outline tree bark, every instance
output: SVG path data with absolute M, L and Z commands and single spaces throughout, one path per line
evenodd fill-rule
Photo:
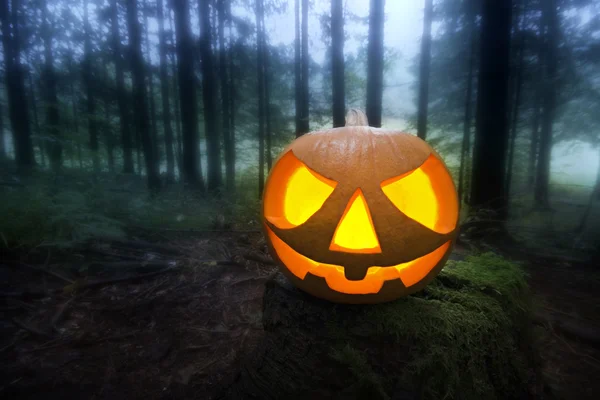
M 33 116 L 33 129 L 34 136 L 37 135 L 38 139 L 32 141 L 32 146 L 34 149 L 34 158 L 35 156 L 35 148 L 34 144 L 37 144 L 38 149 L 40 154 L 40 158 L 41 166 L 45 168 L 46 162 L 45 158 L 46 154 L 43 138 L 40 138 L 41 134 L 41 127 L 39 115 L 38 110 L 38 105 L 36 93 L 35 83 L 30 68 L 26 68 L 26 72 L 25 72 L 28 83 L 28 92 L 29 98 L 31 102 L 31 112 Z M 30 65 L 33 64 L 30 59 L 29 61 Z
M 300 17 L 300 0 L 295 0 L 295 31 L 294 54 L 295 63 L 294 64 L 295 86 L 295 120 L 296 138 L 302 135 L 301 129 L 302 123 L 301 124 L 302 110 L 302 70 L 301 66 L 302 58 L 301 54 Z
M 60 126 L 59 105 L 57 96 L 56 79 L 54 68 L 54 63 L 52 45 L 53 33 L 50 27 L 52 25 L 48 13 L 47 4 L 44 0 L 42 4 L 43 33 L 45 64 L 44 78 L 45 84 L 46 116 L 46 124 L 47 134 L 50 140 L 48 148 L 51 167 L 54 172 L 59 172 L 62 166 L 62 140 L 60 136 Z
M 175 27 L 177 39 L 176 51 L 177 51 L 180 115 L 181 113 L 183 148 L 183 176 L 186 183 L 191 188 L 204 192 L 204 184 L 201 171 L 199 145 L 196 88 L 196 81 L 193 68 L 194 64 L 192 38 L 190 24 L 189 4 L 188 0 L 173 0 L 173 9 L 175 17 Z
M 35 161 L 31 137 L 31 133 L 23 71 L 20 61 L 20 43 L 18 13 L 20 6 L 18 0 L 12 0 L 11 11 L 9 15 L 8 0 L 0 0 L 0 19 L 1 23 L 3 52 L 5 67 L 5 82 L 8 102 L 9 118 L 12 130 L 13 143 L 16 163 L 21 169 L 35 166 Z
M 145 74 L 143 56 L 142 52 L 141 33 L 137 12 L 137 0 L 126 0 L 127 14 L 127 21 L 129 36 L 131 64 L 134 98 L 134 113 L 136 121 L 136 130 L 139 134 L 142 143 L 145 163 L 148 187 L 150 191 L 155 192 L 160 189 L 160 179 L 158 171 L 158 167 L 153 149 L 152 140 L 148 122 L 149 120 L 146 95 Z
M 476 117 L 476 129 L 473 162 L 471 195 L 470 202 L 472 206 L 489 209 L 495 213 L 498 220 L 504 220 L 506 216 L 507 197 L 505 190 L 505 164 L 508 134 L 507 105 L 509 70 L 509 59 L 511 24 L 511 0 L 484 0 L 482 13 L 481 30 L 480 63 L 478 85 L 478 97 Z
M 539 151 L 539 133 L 542 99 L 542 76 L 544 65 L 544 54 L 543 47 L 539 46 L 538 50 L 537 65 L 533 72 L 535 77 L 533 81 L 533 90 L 534 94 L 533 99 L 533 105 L 532 128 L 530 142 L 529 167 L 528 170 L 528 186 L 535 189 L 535 180 L 537 169 L 537 159 Z M 540 27 L 543 25 L 541 22 Z
M 232 190 L 235 190 L 235 174 L 236 152 L 235 122 L 236 110 L 235 105 L 236 107 L 236 77 L 238 76 L 234 62 L 234 54 L 233 50 L 234 46 L 233 35 L 233 20 L 231 10 L 231 2 L 227 1 L 227 15 L 229 36 L 230 44 L 228 54 L 228 62 L 230 74 L 229 97 L 229 118 L 230 140 L 230 156 L 229 160 L 230 164 L 227 165 L 227 168 L 230 172 L 229 185 L 231 185 Z
M 265 20 L 264 3 L 261 4 L 261 25 L 263 68 L 264 100 L 265 132 L 265 155 L 267 171 L 270 171 L 273 162 L 272 155 L 272 142 L 271 119 L 270 87 L 269 83 L 270 79 L 269 58 L 269 50 L 265 25 Z M 261 0 L 262 3 L 265 0 Z
M 113 57 L 115 66 L 116 80 L 116 92 L 120 123 L 121 142 L 123 154 L 123 172 L 127 174 L 134 173 L 133 158 L 133 150 L 130 123 L 130 118 L 128 110 L 124 77 L 124 70 L 121 46 L 121 39 L 119 29 L 119 16 L 117 0 L 111 0 L 111 34 Z
M 536 173 L 536 179 L 534 193 L 534 200 L 536 207 L 546 209 L 550 207 L 548 190 L 549 184 L 550 161 L 552 146 L 553 123 L 555 118 L 556 104 L 557 51 L 558 32 L 559 28 L 558 21 L 558 14 L 555 0 L 548 0 L 542 4 L 542 18 L 546 29 L 546 33 L 544 43 L 544 60 L 543 105 L 543 109 L 541 119 L 541 126 L 538 161 Z
M 131 115 L 132 126 L 133 132 L 133 142 L 135 150 L 136 158 L 136 168 L 137 172 L 140 176 L 144 174 L 144 169 L 142 159 L 142 144 L 141 135 L 137 126 L 136 125 L 136 121 L 135 110 L 132 110 Z M 132 92 L 129 98 L 130 105 L 135 97 L 133 87 Z M 127 57 L 130 58 L 130 56 Z
M 425 0 L 423 27 L 421 43 L 420 68 L 419 83 L 418 117 L 417 128 L 418 138 L 425 139 L 427 134 L 428 99 L 431 52 L 431 28 L 433 16 L 433 0 Z
M 515 85 L 514 90 L 515 93 L 514 98 L 513 109 L 511 117 L 510 139 L 508 153 L 508 162 L 506 180 L 506 186 L 505 190 L 507 197 L 510 198 L 513 170 L 514 156 L 518 125 L 519 111 L 523 81 L 524 56 L 525 50 L 525 36 L 524 32 L 526 25 L 525 19 L 526 17 L 526 7 L 525 0 L 522 0 L 521 21 L 521 26 L 518 32 L 519 36 L 516 51 L 518 55 L 518 63 L 516 69 Z
M 75 68 L 73 60 L 73 54 L 69 45 L 68 50 L 69 55 L 67 64 L 68 72 L 70 78 L 69 81 L 71 101 L 72 119 L 73 127 L 72 125 L 73 135 L 75 138 L 77 149 L 77 156 L 80 169 L 83 169 L 83 162 L 81 144 L 79 138 L 79 128 L 78 119 L 80 115 L 77 109 L 77 94 L 74 83 L 76 76 Z
M 586 227 L 589 217 L 593 208 L 594 202 L 600 199 L 600 145 L 597 146 L 598 154 L 598 164 L 597 169 L 596 182 L 594 186 L 590 195 L 588 203 L 584 212 L 576 229 L 576 233 L 580 233 L 584 231 Z
M 145 44 L 147 56 L 147 75 L 148 99 L 150 116 L 151 128 L 152 148 L 155 161 L 160 172 L 160 163 L 161 159 L 160 150 L 158 139 L 158 125 L 156 113 L 156 108 L 154 94 L 154 74 L 151 56 L 151 51 L 149 35 L 148 13 L 149 3 L 145 0 L 142 2 L 145 33 Z
M 180 103 L 178 79 L 178 73 L 176 57 L 176 47 L 175 32 L 173 20 L 170 10 L 168 10 L 168 18 L 170 33 L 171 43 L 173 51 L 171 51 L 169 55 L 171 60 L 172 74 L 173 75 L 172 80 L 174 111 L 175 128 L 176 140 L 174 144 L 178 170 L 180 179 L 183 177 L 183 145 L 181 121 Z
M 528 187 L 535 187 L 535 178 L 537 167 L 537 160 L 539 145 L 539 119 L 541 111 L 540 108 L 541 99 L 540 98 L 539 88 L 536 88 L 534 98 L 534 107 L 532 121 L 532 126 L 530 144 L 529 162 L 528 175 Z
M 3 161 L 8 158 L 8 154 L 5 141 L 4 117 L 4 115 L 3 105 L 0 101 L 0 161 Z
M 94 173 L 98 173 L 100 169 L 98 149 L 99 148 L 98 139 L 98 130 L 96 120 L 96 105 L 95 101 L 96 89 L 94 83 L 92 60 L 91 30 L 88 18 L 88 0 L 83 0 L 84 12 L 84 46 L 83 75 L 83 79 L 86 90 L 86 99 L 88 126 L 89 146 L 91 152 L 93 164 L 93 169 Z
M 265 176 L 264 165 L 264 159 L 265 151 L 264 147 L 265 125 L 265 89 L 264 62 L 264 53 L 263 48 L 264 44 L 263 35 L 264 35 L 263 16 L 264 11 L 263 6 L 263 0 L 256 0 L 255 4 L 256 8 L 257 44 L 257 80 L 258 102 L 258 141 L 259 147 L 258 168 L 258 198 L 261 199 L 264 187 L 264 180 Z
M 176 64 L 173 65 L 174 73 L 173 82 L 174 90 L 173 88 L 174 104 L 174 108 L 176 136 L 175 154 L 177 155 L 179 173 L 180 177 L 183 177 L 183 143 L 180 101 L 179 88 L 177 77 Z
M 104 132 L 107 155 L 108 168 L 109 172 L 114 173 L 115 169 L 115 160 L 114 153 L 115 141 L 113 135 L 111 119 L 111 103 L 113 99 L 113 95 L 110 89 L 110 77 L 108 68 L 109 62 L 108 58 L 104 64 L 103 75 L 104 89 L 103 93 L 104 111 Z
M 598 151 L 599 149 L 598 156 L 598 163 L 596 181 L 594 189 L 595 195 L 595 199 L 596 201 L 600 201 L 600 145 L 598 145 Z
M 384 16 L 385 0 L 371 0 L 370 4 L 369 25 L 368 44 L 367 89 L 366 114 L 370 125 L 374 127 L 381 127 L 382 115 L 383 77 L 384 25 Z
M 345 126 L 345 87 L 344 46 L 344 28 L 343 5 L 343 0 L 332 0 L 331 5 L 331 41 L 332 85 L 332 103 L 333 127 L 341 127 Z
M 230 123 L 231 121 L 230 112 L 231 114 L 229 97 L 230 93 L 229 85 L 232 83 L 229 81 L 230 71 L 227 58 L 228 54 L 231 50 L 231 40 L 228 49 L 225 44 L 225 25 L 229 20 L 226 14 L 226 0 L 218 0 L 218 30 L 219 52 L 219 77 L 221 92 L 221 107 L 223 142 L 226 172 L 226 189 L 228 194 L 233 194 L 234 188 L 234 173 L 232 158 L 232 140 Z
M 476 38 L 476 27 L 475 23 L 476 15 L 474 8 L 474 1 L 467 1 L 467 12 L 469 23 L 469 47 L 467 86 L 465 97 L 464 115 L 463 124 L 463 134 L 461 150 L 459 173 L 459 182 L 458 189 L 459 207 L 462 207 L 463 198 L 463 194 L 468 191 L 467 180 L 467 164 L 470 159 L 471 138 L 472 112 L 473 79 L 475 64 Z
M 163 0 L 157 0 L 157 15 L 159 31 L 158 33 L 159 37 L 160 76 L 163 119 L 164 135 L 165 141 L 166 167 L 166 175 L 167 183 L 174 183 L 174 165 L 173 142 L 173 132 L 171 124 L 171 114 L 169 96 L 168 62 L 167 61 L 166 34 L 164 28 L 164 19 Z
M 207 155 L 207 190 L 216 194 L 221 189 L 222 183 L 220 136 L 218 129 L 218 110 L 216 98 L 216 90 L 212 47 L 209 0 L 199 0 L 200 46 L 201 67 L 202 75 L 202 87 Z
M 301 88 L 302 92 L 301 97 L 301 108 L 302 112 L 300 120 L 300 133 L 303 134 L 308 133 L 310 129 L 309 118 L 309 84 L 310 80 L 309 71 L 309 63 L 310 57 L 308 51 L 308 17 L 309 5 L 308 0 L 302 0 L 302 33 L 301 31 L 302 39 L 302 54 L 301 69 L 302 83 Z

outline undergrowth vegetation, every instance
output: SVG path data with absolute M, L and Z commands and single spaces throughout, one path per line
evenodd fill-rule
M 94 236 L 123 236 L 123 223 L 109 216 L 95 208 L 90 196 L 76 191 L 66 190 L 54 193 L 48 187 L 36 187 L 34 188 L 21 188 L 3 192 L 3 200 L 0 204 L 0 233 L 4 246 L 8 248 L 21 247 L 29 248 L 44 244 L 65 246 L 88 239 Z
M 91 180 L 89 176 L 63 176 L 59 181 L 42 174 L 33 178 L 24 185 L 19 184 L 0 188 L 0 246 L 7 248 L 31 248 L 41 245 L 68 247 L 95 237 L 123 237 L 128 228 L 199 230 L 206 229 L 221 229 L 228 226 L 254 229 L 258 227 L 259 201 L 254 193 L 256 189 L 240 183 L 234 200 L 231 195 L 211 198 L 186 190 L 181 184 L 171 185 L 157 195 L 151 196 L 145 190 L 143 180 L 138 177 L 106 176 L 102 179 Z

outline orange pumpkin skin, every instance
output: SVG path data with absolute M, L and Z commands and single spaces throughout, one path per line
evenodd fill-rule
M 340 303 L 379 303 L 393 300 L 421 290 L 440 272 L 449 256 L 457 234 L 458 202 L 455 186 L 447 168 L 439 156 L 426 142 L 411 134 L 368 127 L 364 115 L 352 111 L 347 119 L 358 116 L 358 126 L 347 123 L 346 127 L 313 132 L 296 139 L 279 156 L 267 179 L 262 201 L 262 223 L 269 251 L 283 273 L 299 288 L 317 297 Z

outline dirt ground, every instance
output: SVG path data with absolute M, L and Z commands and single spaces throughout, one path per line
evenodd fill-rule
M 559 399 L 600 399 L 600 314 L 600 274 L 597 267 L 560 261 L 551 262 L 547 260 L 542 261 L 533 259 L 528 265 L 529 281 L 538 313 L 554 320 L 553 324 L 543 320 L 536 330 L 538 335 L 540 352 L 544 364 L 543 372 L 547 383 L 555 396 Z M 560 330 L 560 325 L 568 327 L 567 331 Z M 581 340 L 580 333 L 587 340 Z
M 235 378 L 243 360 L 259 342 L 263 333 L 261 321 L 264 284 L 276 268 L 269 262 L 260 233 L 211 233 L 195 237 L 159 236 L 127 241 L 99 241 L 83 249 L 57 253 L 42 248 L 28 254 L 2 254 L 0 266 L 0 398 L 45 399 L 215 399 L 220 390 Z M 600 276 L 582 267 L 566 263 L 530 260 L 527 267 L 539 314 L 571 323 L 593 334 L 600 331 L 599 314 Z M 600 349 L 566 336 L 551 323 L 540 321 L 536 331 L 544 364 L 544 374 L 555 397 L 568 400 L 600 398 Z

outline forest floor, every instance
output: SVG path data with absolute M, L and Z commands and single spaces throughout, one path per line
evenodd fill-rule
M 276 269 L 266 252 L 264 240 L 259 232 L 222 232 L 190 233 L 163 232 L 136 236 L 126 240 L 98 240 L 81 249 L 60 252 L 39 248 L 29 253 L 2 254 L 0 267 L 0 397 L 27 399 L 145 399 L 214 399 L 222 388 L 234 379 L 244 358 L 250 354 L 262 337 L 262 299 L 265 283 Z M 543 373 L 555 399 L 600 399 L 600 320 L 600 274 L 588 266 L 571 262 L 527 257 L 525 253 L 512 253 L 513 257 L 524 260 L 535 301 L 536 334 L 543 361 Z M 452 258 L 461 258 L 468 252 L 458 245 Z

